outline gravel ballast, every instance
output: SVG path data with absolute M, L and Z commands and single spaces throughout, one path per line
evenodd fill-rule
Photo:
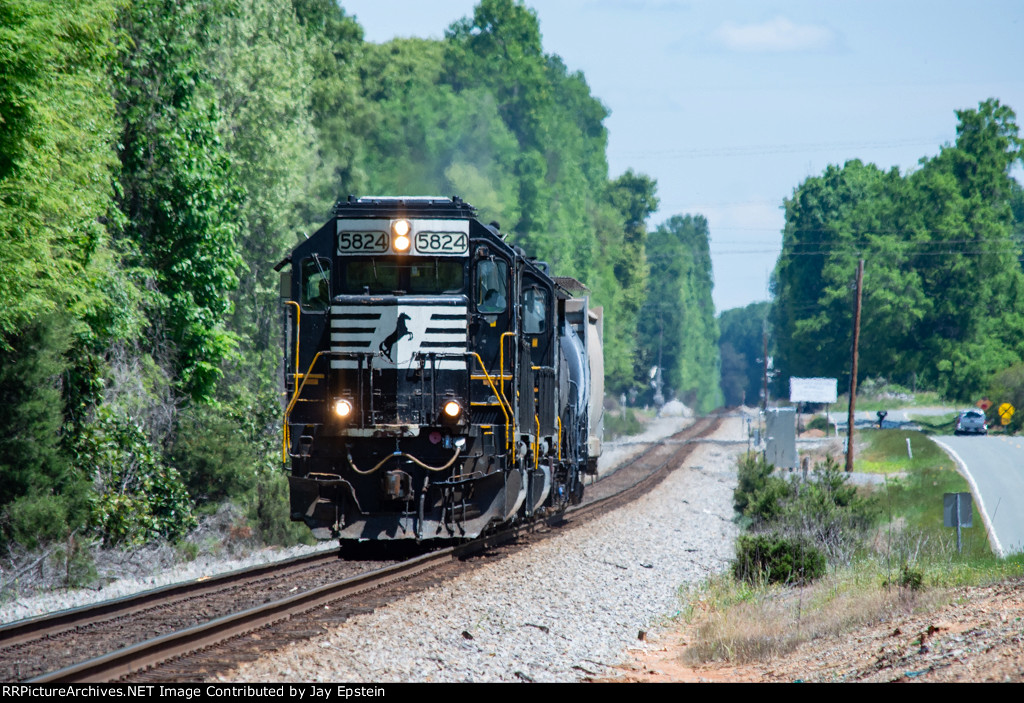
M 699 444 L 683 468 L 672 473 L 656 490 L 629 506 L 462 576 L 331 628 L 321 637 L 286 647 L 219 677 L 223 681 L 495 682 L 500 681 L 570 682 L 593 676 L 609 676 L 631 648 L 644 646 L 638 633 L 656 628 L 679 609 L 678 589 L 726 568 L 737 529 L 733 522 L 732 494 L 736 481 L 736 456 L 746 445 Z M 727 418 L 715 437 L 720 440 L 738 440 L 745 432 L 741 417 Z

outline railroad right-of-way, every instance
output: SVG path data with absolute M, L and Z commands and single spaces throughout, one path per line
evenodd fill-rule
M 511 555 L 336 625 L 325 625 L 323 635 L 291 645 L 215 677 L 219 681 L 289 681 L 470 682 L 526 681 L 565 682 L 611 675 L 633 647 L 645 647 L 646 632 L 663 624 L 679 609 L 678 591 L 728 567 L 738 527 L 732 522 L 737 455 L 746 449 L 745 423 L 741 417 L 727 417 L 713 437 L 719 441 L 698 444 L 682 466 L 644 497 L 622 508 Z

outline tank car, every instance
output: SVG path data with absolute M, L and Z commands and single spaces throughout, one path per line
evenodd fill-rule
M 484 224 L 470 205 L 456 197 L 350 197 L 334 206 L 333 218 L 280 262 L 285 330 L 284 408 L 282 457 L 289 470 L 291 520 L 304 522 L 320 540 L 455 540 L 473 538 L 494 527 L 566 508 L 582 498 L 584 473 L 594 473 L 600 449 L 602 382 L 601 311 L 588 309 L 587 289 L 574 279 L 551 277 L 547 266 L 506 242 L 496 223 Z

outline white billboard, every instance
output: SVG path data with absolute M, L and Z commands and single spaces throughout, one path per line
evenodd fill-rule
M 833 403 L 837 402 L 837 378 L 802 378 L 790 377 L 790 402 Z

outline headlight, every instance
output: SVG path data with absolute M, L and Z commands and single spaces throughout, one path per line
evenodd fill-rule
M 442 408 L 443 412 L 448 418 L 453 419 L 458 418 L 462 411 L 462 409 L 459 403 L 455 401 L 447 401 Z
M 394 236 L 393 245 L 395 251 L 402 252 L 409 250 L 411 243 L 409 235 L 411 230 L 411 226 L 408 220 L 400 219 L 392 223 L 391 229 Z
M 353 409 L 352 403 L 346 399 L 339 399 L 335 402 L 334 409 L 337 416 L 342 419 L 347 419 L 352 415 Z

